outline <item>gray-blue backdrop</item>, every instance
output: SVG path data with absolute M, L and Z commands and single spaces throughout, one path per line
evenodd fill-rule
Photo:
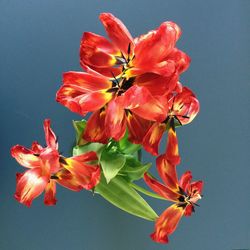
M 166 249 L 197 250 L 250 249 L 250 218 L 249 179 L 250 175 L 249 156 L 250 95 L 249 48 L 250 41 L 249 26 L 250 0 L 202 1 L 138 1 L 117 1 L 77 0 L 73 1 L 51 0 L 36 1 L 0 0 L 0 110 L 1 114 L 0 133 L 0 250 L 42 250 L 46 249 L 99 250 L 135 250 Z M 191 218 L 183 218 L 177 230 L 170 238 L 170 244 L 166 246 L 158 245 L 152 242 L 148 236 L 153 231 L 153 223 L 129 215 L 112 206 L 98 196 L 93 197 L 90 192 L 75 193 L 63 188 L 58 188 L 58 204 L 54 207 L 45 207 L 41 198 L 36 200 L 30 209 L 19 204 L 13 198 L 15 187 L 15 173 L 25 170 L 9 156 L 9 148 L 15 144 L 30 145 L 34 139 L 44 143 L 42 124 L 44 118 L 52 118 L 53 127 L 59 137 L 61 149 L 65 155 L 69 154 L 74 134 L 70 120 L 81 118 L 55 102 L 55 94 L 61 83 L 61 73 L 70 70 L 80 70 L 78 52 L 80 39 L 83 31 L 90 31 L 104 35 L 104 30 L 98 19 L 99 12 L 111 12 L 121 18 L 134 36 L 144 33 L 155 28 L 164 20 L 173 20 L 182 27 L 183 34 L 177 45 L 192 57 L 191 67 L 182 77 L 182 82 L 190 87 L 196 92 L 201 104 L 201 112 L 193 123 L 178 130 L 182 163 L 178 169 L 182 172 L 190 168 L 193 172 L 194 178 L 205 180 L 204 199 L 200 201 L 201 206 Z M 169 204 L 168 202 L 149 200 L 160 214 Z M 144 154 L 145 161 L 153 159 Z

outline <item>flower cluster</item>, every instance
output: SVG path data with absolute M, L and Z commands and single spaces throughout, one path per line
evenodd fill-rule
M 199 111 L 199 103 L 195 95 L 190 89 L 179 82 L 180 75 L 189 67 L 190 61 L 189 56 L 175 46 L 181 35 L 181 28 L 173 22 L 163 22 L 158 28 L 138 37 L 133 38 L 123 23 L 110 13 L 101 13 L 100 19 L 106 31 L 108 38 L 89 32 L 84 32 L 80 46 L 80 62 L 83 72 L 70 71 L 63 74 L 63 83 L 56 95 L 56 100 L 70 110 L 84 116 L 91 111 L 90 119 L 74 122 L 74 126 L 77 133 L 77 141 L 73 151 L 73 156 L 68 158 L 59 154 L 57 138 L 50 127 L 50 120 L 45 120 L 44 125 L 46 145 L 45 149 L 35 141 L 30 149 L 17 145 L 11 149 L 11 153 L 18 163 L 29 169 L 23 174 L 17 173 L 17 185 L 15 197 L 18 201 L 28 206 L 44 191 L 45 195 L 44 201 L 46 205 L 55 205 L 56 183 L 74 191 L 79 191 L 83 189 L 91 189 L 102 196 L 114 205 L 131 214 L 150 220 L 156 221 L 155 230 L 151 237 L 155 242 L 168 243 L 168 237 L 176 228 L 181 217 L 191 215 L 197 202 L 201 197 L 203 181 L 191 182 L 192 176 L 190 171 L 185 172 L 178 181 L 176 167 L 180 161 L 176 128 L 189 123 L 193 120 Z M 154 211 L 138 192 L 160 199 L 168 200 L 174 203 L 158 217 Z M 156 157 L 157 172 L 165 184 L 161 183 L 149 173 L 150 164 L 142 164 L 140 157 L 141 147 Z M 159 144 L 165 132 L 169 135 L 165 153 L 159 155 Z M 133 182 L 142 178 L 155 193 L 148 191 Z

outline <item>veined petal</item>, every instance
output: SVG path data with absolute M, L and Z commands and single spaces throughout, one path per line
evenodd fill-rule
M 158 155 L 158 150 L 160 141 L 166 129 L 166 127 L 165 123 L 161 123 L 155 122 L 148 131 L 143 140 L 143 145 L 144 149 L 154 155 Z
M 176 192 L 180 191 L 179 190 L 178 181 L 176 170 L 176 166 L 171 164 L 166 157 L 166 155 L 160 155 L 156 160 L 157 170 L 161 178 L 167 187 L 171 189 Z
M 17 173 L 16 180 L 17 183 L 15 195 L 14 196 L 16 200 L 17 200 L 21 203 L 29 207 L 32 203 L 33 199 L 34 199 L 40 195 L 44 190 L 49 180 L 49 176 L 44 176 L 41 168 L 34 168 L 27 171 L 23 174 Z
M 193 182 L 190 184 L 189 193 L 191 193 L 195 195 L 196 194 L 200 194 L 202 193 L 203 185 L 203 181 L 195 181 L 197 182 Z
M 189 88 L 185 87 L 183 87 L 181 92 L 176 95 L 174 100 L 173 111 L 183 125 L 186 124 L 190 123 L 196 116 L 198 114 L 199 110 L 200 107 L 199 102 L 195 95 Z
M 82 190 L 83 189 L 82 185 L 78 182 L 78 180 L 71 172 L 64 168 L 62 169 L 56 173 L 55 177 L 56 182 L 64 187 L 77 192 Z
M 46 185 L 45 189 L 44 204 L 50 206 L 55 205 L 57 201 L 56 196 L 55 198 L 56 192 L 56 184 L 55 180 L 50 180 L 48 184 Z
M 82 65 L 82 66 L 86 71 L 87 72 L 91 74 L 97 75 L 101 76 L 100 75 L 110 78 L 113 78 L 115 76 L 119 76 L 122 72 L 122 67 L 115 67 L 111 66 L 103 68 L 99 68 L 97 67 L 91 66 L 91 68 L 85 65 Z
M 143 105 L 142 105 L 137 108 L 131 109 L 132 112 L 143 118 L 147 120 L 160 122 L 164 121 L 166 117 L 167 109 L 161 102 L 156 99 L 152 97 L 148 102 Z
M 164 185 L 159 182 L 154 178 L 152 177 L 147 173 L 145 173 L 144 176 L 144 180 L 149 187 L 155 192 L 161 196 L 167 199 L 168 200 L 175 202 L 177 202 L 180 195 Z
M 57 149 L 52 149 L 54 148 L 46 147 L 41 153 L 39 157 L 40 157 L 41 162 L 41 166 L 40 166 L 44 173 L 50 174 L 53 173 L 57 172 L 60 168 L 59 157 L 59 153 Z
M 124 55 L 127 55 L 128 51 L 129 45 L 131 46 L 131 51 L 133 48 L 133 43 L 134 45 L 133 39 L 131 35 L 125 25 L 117 18 L 110 13 L 104 13 L 100 14 L 100 19 L 104 26 L 108 36 L 115 45 L 120 50 L 122 51 Z
M 106 135 L 105 130 L 105 123 L 106 111 L 104 110 L 97 110 L 99 111 L 95 111 L 90 117 L 87 122 L 85 130 L 84 129 L 83 139 L 90 142 L 99 142 L 105 144 L 108 142 L 109 137 Z
M 108 89 L 112 87 L 112 82 L 107 77 L 99 75 L 96 74 L 96 75 L 84 72 L 77 72 L 71 71 L 63 74 L 63 83 L 67 85 L 71 85 L 75 89 L 83 92 L 91 92 Z
M 64 85 L 57 91 L 56 96 L 56 101 L 63 105 L 73 112 L 75 112 L 81 115 L 86 115 L 87 112 L 82 112 L 81 107 L 79 104 L 79 98 L 76 98 L 84 94 L 83 93 L 77 90 L 76 90 L 69 85 Z
M 40 166 L 40 161 L 39 157 L 34 154 L 36 154 L 35 152 L 20 145 L 16 145 L 11 148 L 11 153 L 12 157 L 14 157 L 19 164 L 25 167 L 30 168 L 35 168 Z
M 126 113 L 127 124 L 128 130 L 128 140 L 133 143 L 136 144 L 141 144 L 143 140 L 143 139 L 151 125 L 151 122 L 140 117 L 133 113 L 129 111 Z
M 190 185 L 190 183 L 192 179 L 192 175 L 191 171 L 186 171 L 181 177 L 179 181 L 179 185 L 186 193 L 187 191 L 187 190 Z
M 32 144 L 31 149 L 32 150 L 34 154 L 40 154 L 43 149 L 43 147 L 36 141 L 35 140 Z
M 157 220 L 155 226 L 155 231 L 152 235 L 151 233 L 151 238 L 155 241 L 161 243 L 168 243 L 168 236 L 173 233 L 176 229 L 180 220 L 182 217 L 184 213 L 184 209 L 181 207 L 179 207 L 175 204 L 165 210 Z
M 126 118 L 124 108 L 122 102 L 122 98 L 118 97 L 117 98 L 111 101 L 108 105 L 106 111 L 105 125 L 105 129 L 107 136 L 112 138 L 117 141 L 121 139 L 124 135 L 126 131 Z
M 51 129 L 50 125 L 51 123 L 49 119 L 45 119 L 44 122 L 44 126 L 45 138 L 47 146 L 52 148 L 53 149 L 58 149 L 58 145 L 56 136 L 52 129 Z
M 103 68 L 115 65 L 116 64 L 116 60 L 115 56 L 120 54 L 119 49 L 117 48 L 110 42 L 104 37 L 90 32 L 84 32 L 83 35 L 81 42 L 80 49 L 80 61 L 81 65 L 85 64 L 89 66 L 93 66 L 99 68 Z
M 92 154 L 88 155 L 84 155 L 77 157 L 68 158 L 64 158 L 64 162 L 61 162 L 66 169 L 71 172 L 71 173 L 75 178 L 78 183 L 79 184 L 84 188 L 89 190 L 96 186 L 99 183 L 101 170 L 99 165 L 92 165 L 84 163 L 86 159 L 90 160 L 93 155 L 93 152 L 89 152 Z
M 135 50 L 135 58 L 133 62 L 135 67 L 142 68 L 146 67 L 150 69 L 150 68 L 154 68 L 154 64 L 162 62 L 172 50 L 174 47 L 176 42 L 180 35 L 180 29 L 175 23 L 171 22 L 163 22 L 157 30 L 150 31 L 150 32 L 136 39 Z
M 170 77 L 165 77 L 158 74 L 152 73 L 146 73 L 136 77 L 134 84 L 139 86 L 143 86 L 146 87 L 153 96 L 160 96 L 165 95 L 169 93 L 174 90 L 177 84 L 178 80 L 178 74 L 175 74 Z
M 175 47 L 167 57 L 168 60 L 173 60 L 175 63 L 175 67 L 178 73 L 180 74 L 187 70 L 188 66 L 189 67 L 191 60 L 191 59 L 187 54 L 180 50 L 176 48 Z
M 172 127 L 171 126 L 168 131 L 168 140 L 166 148 L 166 157 L 168 160 L 172 165 L 176 165 L 180 164 L 180 160 L 178 145 L 178 141 L 176 133 Z
M 106 91 L 90 92 L 85 93 L 75 89 L 76 88 L 70 85 L 63 85 L 59 90 L 57 93 L 57 101 L 71 110 L 71 111 L 79 113 L 83 115 L 84 115 L 88 112 L 92 112 L 97 110 L 101 108 L 108 102 L 112 99 L 112 93 L 107 93 Z

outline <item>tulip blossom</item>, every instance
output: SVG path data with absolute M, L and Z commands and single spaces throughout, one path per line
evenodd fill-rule
M 56 205 L 56 200 L 55 196 L 56 192 L 56 182 L 74 191 L 80 191 L 82 188 L 89 189 L 93 188 L 99 181 L 100 177 L 100 167 L 97 165 L 91 165 L 86 162 L 97 160 L 96 153 L 91 152 L 75 157 L 65 158 L 59 154 L 57 139 L 54 133 L 50 127 L 50 120 L 45 120 L 44 123 L 45 138 L 47 146 L 43 147 L 34 141 L 30 149 L 17 145 L 11 148 L 11 154 L 17 161 L 21 165 L 29 169 L 23 173 L 17 173 L 16 178 L 17 185 L 15 194 L 15 198 L 21 203 L 25 205 L 30 206 L 33 200 L 37 197 L 45 190 L 44 204 L 48 205 Z
M 127 78 L 141 76 L 135 79 L 135 84 L 143 83 L 161 94 L 159 91 L 165 88 L 165 92 L 173 87 L 176 83 L 169 81 L 175 74 L 179 74 L 185 71 L 189 67 L 190 59 L 186 54 L 175 47 L 177 41 L 181 35 L 181 31 L 178 25 L 173 22 L 163 22 L 158 28 L 136 38 L 133 38 L 124 24 L 120 20 L 110 13 L 101 13 L 100 19 L 110 40 L 102 36 L 89 32 L 85 32 L 82 38 L 80 50 L 80 61 L 83 68 L 88 70 L 90 68 L 102 74 L 110 76 L 114 75 Z
M 161 97 L 157 98 L 153 96 L 149 90 L 145 86 L 132 85 L 132 80 L 124 80 L 119 83 L 117 79 L 113 80 L 97 73 L 73 72 L 66 72 L 63 77 L 63 85 L 57 93 L 57 101 L 70 109 L 72 111 L 84 115 L 89 112 L 93 112 L 89 120 L 83 137 L 88 141 L 106 143 L 110 137 L 116 140 L 120 139 L 124 136 L 127 127 L 129 132 L 129 139 L 135 143 L 140 143 L 143 137 L 146 133 L 150 125 L 149 120 L 154 121 L 162 121 L 166 115 L 166 105 L 161 101 Z
M 167 200 L 174 202 L 175 203 L 165 210 L 156 221 L 154 233 L 151 234 L 151 238 L 155 241 L 161 243 L 168 243 L 168 236 L 175 231 L 182 216 L 191 216 L 192 212 L 194 212 L 194 206 L 199 206 L 195 203 L 202 197 L 201 192 L 202 192 L 203 182 L 199 181 L 192 182 L 192 174 L 190 171 L 186 171 L 178 181 L 176 169 L 176 165 L 179 164 L 180 160 L 178 149 L 178 143 L 175 131 L 170 127 L 168 138 L 168 142 L 166 152 L 165 154 L 158 157 L 156 161 L 158 173 L 165 184 L 161 183 L 149 174 L 145 172 L 144 179 L 148 186 L 159 195 L 163 197 Z
M 160 141 L 164 133 L 168 128 L 169 126 L 173 128 L 175 123 L 179 125 L 184 125 L 190 123 L 195 118 L 199 111 L 199 102 L 194 93 L 188 88 L 179 86 L 180 87 L 179 92 L 167 96 L 167 103 L 168 111 L 166 116 L 163 122 L 154 122 L 143 139 L 143 145 L 145 149 L 149 152 L 154 155 L 158 155 L 158 149 Z

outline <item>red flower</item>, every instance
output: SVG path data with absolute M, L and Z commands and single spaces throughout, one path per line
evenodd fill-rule
M 178 88 L 179 88 L 177 93 L 172 93 L 166 96 L 167 100 L 168 112 L 166 118 L 163 122 L 154 122 L 143 139 L 143 145 L 145 149 L 149 152 L 154 155 L 158 155 L 158 149 L 160 141 L 162 136 L 169 126 L 174 127 L 174 122 L 180 125 L 184 125 L 190 123 L 195 117 L 199 111 L 199 102 L 194 93 L 190 89 L 186 87 L 181 87 L 179 84 Z
M 202 181 L 191 182 L 192 178 L 192 175 L 190 171 L 185 172 L 182 176 L 178 182 L 176 170 L 176 166 L 180 161 L 178 150 L 178 144 L 176 134 L 174 130 L 170 128 L 169 132 L 167 149 L 166 154 L 158 157 L 156 161 L 158 173 L 165 184 L 159 182 L 149 174 L 147 172 L 144 176 L 144 179 L 148 186 L 158 194 L 166 199 L 171 201 L 175 203 L 164 211 L 161 215 L 157 220 L 155 226 L 155 230 L 151 237 L 154 241 L 161 243 L 168 243 L 168 236 L 174 232 L 177 227 L 180 220 L 183 215 L 190 216 L 194 211 L 194 207 L 199 199 L 201 199 L 201 194 L 203 185 Z
M 92 152 L 77 157 L 65 158 L 58 153 L 58 145 L 56 137 L 50 126 L 50 120 L 45 120 L 44 123 L 45 138 L 47 146 L 44 148 L 36 142 L 33 142 L 31 149 L 28 149 L 22 146 L 18 145 L 11 148 L 11 154 L 17 161 L 21 165 L 30 169 L 23 173 L 17 173 L 17 185 L 15 194 L 15 198 L 21 203 L 30 206 L 33 200 L 37 197 L 45 190 L 45 194 L 44 203 L 47 205 L 52 205 L 56 204 L 56 200 L 55 196 L 56 192 L 56 182 L 72 190 L 77 191 L 81 190 L 83 188 L 89 189 L 95 186 L 98 182 L 100 178 L 100 167 L 97 165 L 90 165 L 85 163 L 97 159 L 96 153 Z
M 57 93 L 57 101 L 67 107 L 72 111 L 84 115 L 88 112 L 93 112 L 87 124 L 84 136 L 84 139 L 89 141 L 96 142 L 107 143 L 108 139 L 111 137 L 118 140 L 124 136 L 127 127 L 128 127 L 130 140 L 135 143 L 140 143 L 143 137 L 146 133 L 151 123 L 147 120 L 157 121 L 158 120 L 162 121 L 166 115 L 166 106 L 161 102 L 160 98 L 155 98 L 146 87 L 143 86 L 133 85 L 133 80 L 127 80 L 125 79 L 120 82 L 116 79 L 112 80 L 97 73 L 69 72 L 64 74 L 63 79 L 64 84 Z M 140 136 L 137 135 L 137 131 L 139 131 Z
M 170 22 L 164 22 L 155 30 L 153 30 L 144 35 L 133 39 L 131 35 L 123 23 L 117 18 L 110 13 L 101 13 L 100 18 L 110 40 L 96 34 L 88 32 L 84 33 L 81 43 L 80 52 L 80 61 L 83 68 L 89 67 L 102 74 L 110 76 L 111 72 L 115 75 L 123 74 L 127 78 L 136 76 L 150 72 L 151 74 L 166 77 L 171 76 L 174 72 L 181 73 L 189 67 L 190 58 L 183 52 L 174 47 L 181 34 L 181 31 L 177 24 Z M 152 84 L 149 79 L 149 84 Z

